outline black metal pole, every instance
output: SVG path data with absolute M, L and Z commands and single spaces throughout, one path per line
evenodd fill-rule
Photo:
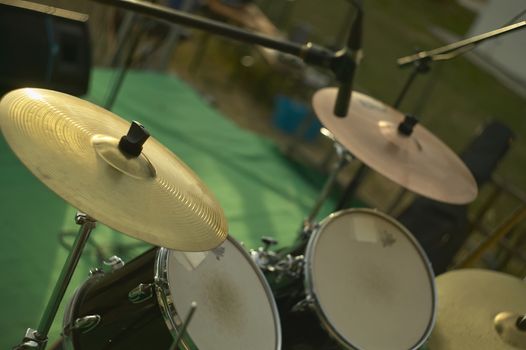
M 421 74 L 426 73 L 430 71 L 430 64 L 429 66 L 430 59 L 424 58 L 414 62 L 413 69 L 407 80 L 394 103 L 393 106 L 396 110 L 399 108 L 407 93 L 418 75 Z
M 305 62 L 327 68 L 331 68 L 345 57 L 341 51 L 334 52 L 310 43 L 303 45 L 244 30 L 227 24 L 175 10 L 167 7 L 150 3 L 144 1 L 130 0 L 94 0 L 94 1 L 134 11 L 141 14 L 150 16 L 173 23 L 185 25 L 190 27 L 207 31 L 239 41 L 259 45 L 302 58 Z
M 52 293 L 49 299 L 37 329 L 27 329 L 25 336 L 21 343 L 12 349 L 16 350 L 35 349 L 42 350 L 46 347 L 48 339 L 48 334 L 66 290 L 80 258 L 84 247 L 88 239 L 91 232 L 95 227 L 96 221 L 87 215 L 80 212 L 76 214 L 76 223 L 81 225 L 79 232 L 67 257 Z
M 416 54 L 399 58 L 397 61 L 398 65 L 403 66 L 407 65 L 419 60 L 426 59 L 432 59 L 437 56 L 444 55 L 468 46 L 478 44 L 488 39 L 496 37 L 506 33 L 521 29 L 526 27 L 526 21 L 522 21 L 517 23 L 510 25 L 488 32 L 460 41 L 428 51 L 422 51 Z
M 350 182 L 346 186 L 335 208 L 336 211 L 342 210 L 348 206 L 351 199 L 355 198 L 356 192 L 363 181 L 368 172 L 368 167 L 364 163 L 360 163 L 360 165 Z
M 121 87 L 123 83 L 127 73 L 132 64 L 133 60 L 133 56 L 139 44 L 142 33 L 136 32 L 138 31 L 133 32 L 133 28 L 130 26 L 131 36 L 131 45 L 128 49 L 124 63 L 122 67 L 117 70 L 117 76 L 114 78 L 104 105 L 107 110 L 112 110 L 114 104 Z M 124 45 L 121 46 L 124 47 Z

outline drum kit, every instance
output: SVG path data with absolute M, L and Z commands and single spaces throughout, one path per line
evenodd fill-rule
M 502 349 L 525 345 L 526 288 L 524 282 L 500 273 L 477 271 L 455 271 L 438 277 L 438 301 L 432 267 L 412 234 L 393 218 L 373 209 L 349 209 L 337 212 L 317 223 L 314 209 L 293 246 L 273 251 L 274 240 L 264 237 L 265 246 L 249 252 L 229 234 L 224 212 L 212 194 L 192 171 L 175 155 L 150 136 L 147 130 L 137 122 L 128 123 L 116 115 L 85 100 L 50 90 L 26 88 L 10 92 L 0 101 L 0 125 L 6 141 L 25 166 L 43 183 L 80 211 L 76 218 L 81 228 L 37 328 L 27 330 L 25 337 L 14 349 L 45 349 L 49 330 L 89 235 L 97 220 L 118 231 L 157 246 L 125 264 L 116 257 L 109 273 L 94 267 L 86 282 L 78 288 L 69 302 L 64 315 L 61 341 L 54 345 L 54 349 L 282 349 L 418 349 L 428 341 L 431 349 L 483 348 Z M 313 106 L 320 120 L 334 136 L 335 143 L 347 160 L 355 156 L 377 171 L 412 191 L 449 203 L 467 203 L 477 196 L 477 186 L 469 171 L 454 153 L 415 120 L 368 96 L 355 92 L 346 118 L 336 118 L 332 113 L 336 93 L 335 89 L 323 89 L 314 95 Z M 489 284 L 495 292 L 489 297 L 484 296 Z M 331 187 L 335 177 L 332 173 L 325 188 Z M 326 198 L 323 193 L 315 207 Z
M 477 183 L 463 162 L 444 144 L 409 115 L 405 115 L 375 99 L 352 90 L 352 80 L 361 56 L 362 6 L 354 0 L 358 15 L 353 23 L 346 48 L 335 52 L 309 43 L 302 45 L 248 32 L 141 1 L 129 0 L 96 0 L 179 24 L 184 24 L 300 57 L 304 62 L 332 70 L 341 89 L 325 88 L 314 94 L 313 108 L 334 143 L 338 159 L 292 246 L 272 251 L 273 238 L 263 237 L 264 246 L 248 251 L 228 233 L 227 219 L 220 205 L 203 183 L 177 156 L 154 139 L 139 122 L 128 123 L 115 114 L 84 100 L 51 90 L 28 88 L 11 91 L 0 100 L 0 129 L 18 159 L 42 182 L 79 211 L 74 219 L 81 226 L 37 327 L 28 329 L 17 349 L 46 349 L 48 334 L 89 236 L 98 221 L 117 231 L 151 244 L 155 247 L 124 264 L 117 256 L 110 259 L 111 272 L 94 267 L 69 301 L 64 313 L 61 339 L 51 347 L 55 349 L 153 349 L 247 350 L 290 349 L 294 350 L 347 348 L 358 349 L 505 349 L 526 348 L 526 284 L 521 280 L 501 273 L 478 270 L 452 271 L 435 279 L 431 265 L 419 244 L 409 231 L 390 216 L 373 209 L 346 209 L 332 214 L 318 222 L 317 217 L 341 169 L 355 157 L 374 170 L 411 191 L 439 201 L 455 204 L 466 204 L 477 198 Z M 526 26 L 524 22 L 404 60 L 403 64 L 427 61 L 463 47 Z M 408 82 L 396 105 L 407 91 Z

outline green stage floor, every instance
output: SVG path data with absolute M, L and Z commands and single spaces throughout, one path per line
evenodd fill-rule
M 113 111 L 125 119 L 141 121 L 153 136 L 175 153 L 192 168 L 217 197 L 227 216 L 231 235 L 243 242 L 250 248 L 258 246 L 261 235 L 270 235 L 277 238 L 282 246 L 291 245 L 304 217 L 312 207 L 324 178 L 309 170 L 292 163 L 282 155 L 274 144 L 268 140 L 241 129 L 210 107 L 188 86 L 175 77 L 143 72 L 131 72 L 127 77 Z M 37 327 L 42 312 L 67 254 L 66 245 L 71 243 L 77 228 L 74 222 L 75 210 L 39 182 L 18 160 L 8 147 L 4 139 L 0 136 L 0 195 L 1 252 L 0 256 L 2 288 L 0 328 L 0 349 L 7 349 L 19 342 L 28 327 Z M 100 266 L 95 247 L 99 247 L 105 258 L 116 254 L 127 260 L 146 250 L 149 246 L 99 224 L 90 238 L 62 305 L 66 304 L 72 293 L 86 278 L 90 267 Z M 114 72 L 105 70 L 94 70 L 89 100 L 102 104 Z M 59 336 L 62 320 L 62 307 L 52 328 L 50 343 Z M 326 216 L 333 204 L 328 202 L 321 215 Z M 64 245 L 59 242 L 62 235 Z

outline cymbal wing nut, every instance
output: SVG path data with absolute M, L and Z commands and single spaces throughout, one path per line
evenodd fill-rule
M 133 157 L 138 157 L 142 151 L 142 146 L 150 136 L 149 132 L 146 129 L 143 125 L 133 120 L 126 135 L 121 137 L 118 147 L 125 155 Z
M 418 123 L 418 119 L 415 117 L 411 115 L 406 115 L 404 119 L 398 126 L 398 132 L 403 135 L 405 136 L 409 136 L 412 134 L 414 126 Z

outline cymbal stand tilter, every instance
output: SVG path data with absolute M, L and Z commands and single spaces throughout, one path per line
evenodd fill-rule
M 48 339 L 48 334 L 61 302 L 81 255 L 84 247 L 92 230 L 96 227 L 96 220 L 83 213 L 77 212 L 75 219 L 76 223 L 81 226 L 78 234 L 68 255 L 49 301 L 43 314 L 37 329 L 27 328 L 25 336 L 20 344 L 14 347 L 15 350 L 36 349 L 40 350 L 45 349 Z

